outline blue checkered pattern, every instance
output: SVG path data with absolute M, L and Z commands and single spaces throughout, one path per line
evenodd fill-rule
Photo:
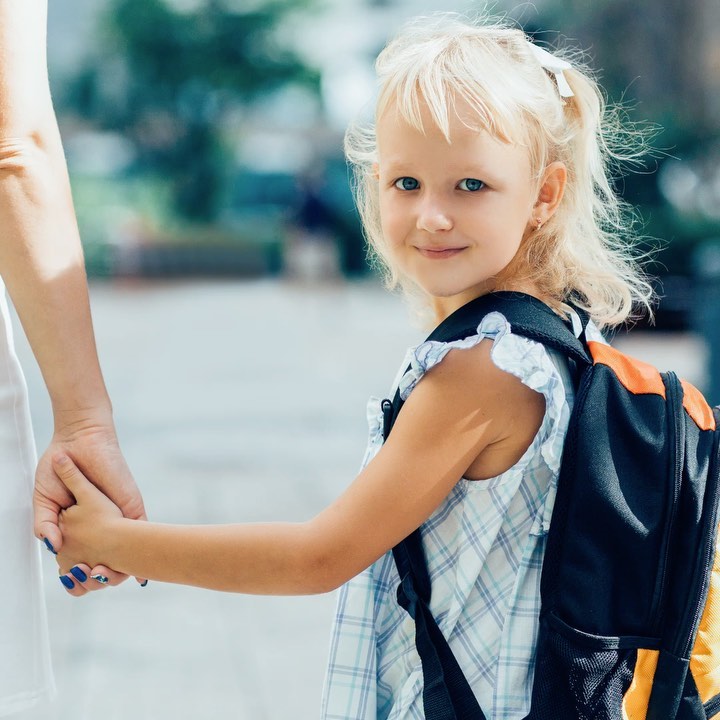
M 427 342 L 410 349 L 396 382 L 406 398 L 424 374 L 452 349 L 472 347 L 485 337 L 494 340 L 491 356 L 495 364 L 545 396 L 546 410 L 542 425 L 530 447 L 516 465 L 494 479 L 477 482 L 461 479 L 446 499 L 421 528 L 432 584 L 431 609 L 489 720 L 522 720 L 529 710 L 540 604 L 540 572 L 572 400 L 572 384 L 563 358 L 539 344 L 513 334 L 505 317 L 493 312 L 480 323 L 477 335 L 454 343 Z M 414 622 L 395 601 L 399 578 L 390 552 L 340 589 L 322 707 L 323 720 L 423 720 L 422 669 L 414 642 Z M 382 444 L 382 415 L 378 398 L 371 398 L 368 407 L 370 437 L 363 465 L 369 462 Z M 603 340 L 595 329 L 591 339 Z

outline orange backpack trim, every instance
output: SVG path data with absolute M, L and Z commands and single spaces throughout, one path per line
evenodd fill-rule
M 665 389 L 660 373 L 656 368 L 649 364 L 626 355 L 608 345 L 599 342 L 589 341 L 588 346 L 594 362 L 603 364 L 611 368 L 621 383 L 626 389 L 634 394 L 657 394 L 664 398 L 666 394 Z
M 602 343 L 591 341 L 588 346 L 594 362 L 603 364 L 612 369 L 620 382 L 628 391 L 634 394 L 656 394 L 664 398 L 666 397 L 665 388 L 659 371 L 651 365 L 622 353 L 608 345 Z M 688 414 L 701 430 L 713 430 L 717 427 L 712 410 L 700 392 L 691 384 L 683 380 L 681 382 L 684 391 L 683 406 Z
M 624 696 L 622 706 L 623 720 L 646 720 L 648 706 L 659 656 L 659 650 L 638 649 L 635 668 L 631 684 Z
M 707 599 L 690 659 L 690 671 L 697 686 L 701 701 L 705 703 L 720 693 L 720 532 L 717 539 L 714 564 L 710 577 L 710 584 Z M 638 649 L 634 673 L 630 686 L 626 692 L 622 704 L 623 720 L 646 720 L 648 705 L 660 651 L 654 650 Z
M 716 542 L 716 550 L 713 568 L 710 576 L 709 591 L 690 660 L 690 668 L 703 704 L 720 693 L 720 533 Z
M 701 393 L 691 384 L 684 380 L 680 380 L 684 391 L 683 406 L 687 412 L 701 430 L 716 430 L 716 423 L 712 410 Z

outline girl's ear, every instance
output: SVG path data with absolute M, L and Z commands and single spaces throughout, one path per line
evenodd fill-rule
M 547 222 L 552 216 L 561 202 L 564 192 L 567 180 L 567 170 L 565 164 L 559 161 L 556 161 L 549 164 L 546 168 L 535 205 L 534 204 L 533 214 L 535 221 L 539 226 Z
M 379 180 L 379 164 L 375 161 L 372 166 L 372 174 L 375 179 L 375 180 Z

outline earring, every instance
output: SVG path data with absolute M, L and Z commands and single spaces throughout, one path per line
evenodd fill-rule
M 535 219 L 536 225 L 536 229 L 538 230 L 542 227 L 543 223 L 543 222 L 542 218 L 539 217 Z

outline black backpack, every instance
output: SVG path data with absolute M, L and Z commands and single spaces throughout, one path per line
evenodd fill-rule
M 588 316 L 579 310 L 584 332 L 577 339 L 563 320 L 541 301 L 523 293 L 497 292 L 475 299 L 444 320 L 427 339 L 447 342 L 474 335 L 481 319 L 490 312 L 500 311 L 511 324 L 512 332 L 537 341 L 566 355 L 575 379 L 576 396 L 565 441 L 556 497 L 542 569 L 540 626 L 529 720 L 706 720 L 720 717 L 720 556 L 717 551 L 718 495 L 720 488 L 720 407 L 711 409 L 699 391 L 671 372 L 663 373 L 602 343 L 588 342 L 584 334 Z M 431 589 L 419 528 L 392 550 L 401 580 L 397 600 L 415 620 L 417 648 L 422 661 L 426 720 L 482 720 L 486 718 L 429 609 Z M 403 405 L 399 393 L 383 403 L 385 439 Z

